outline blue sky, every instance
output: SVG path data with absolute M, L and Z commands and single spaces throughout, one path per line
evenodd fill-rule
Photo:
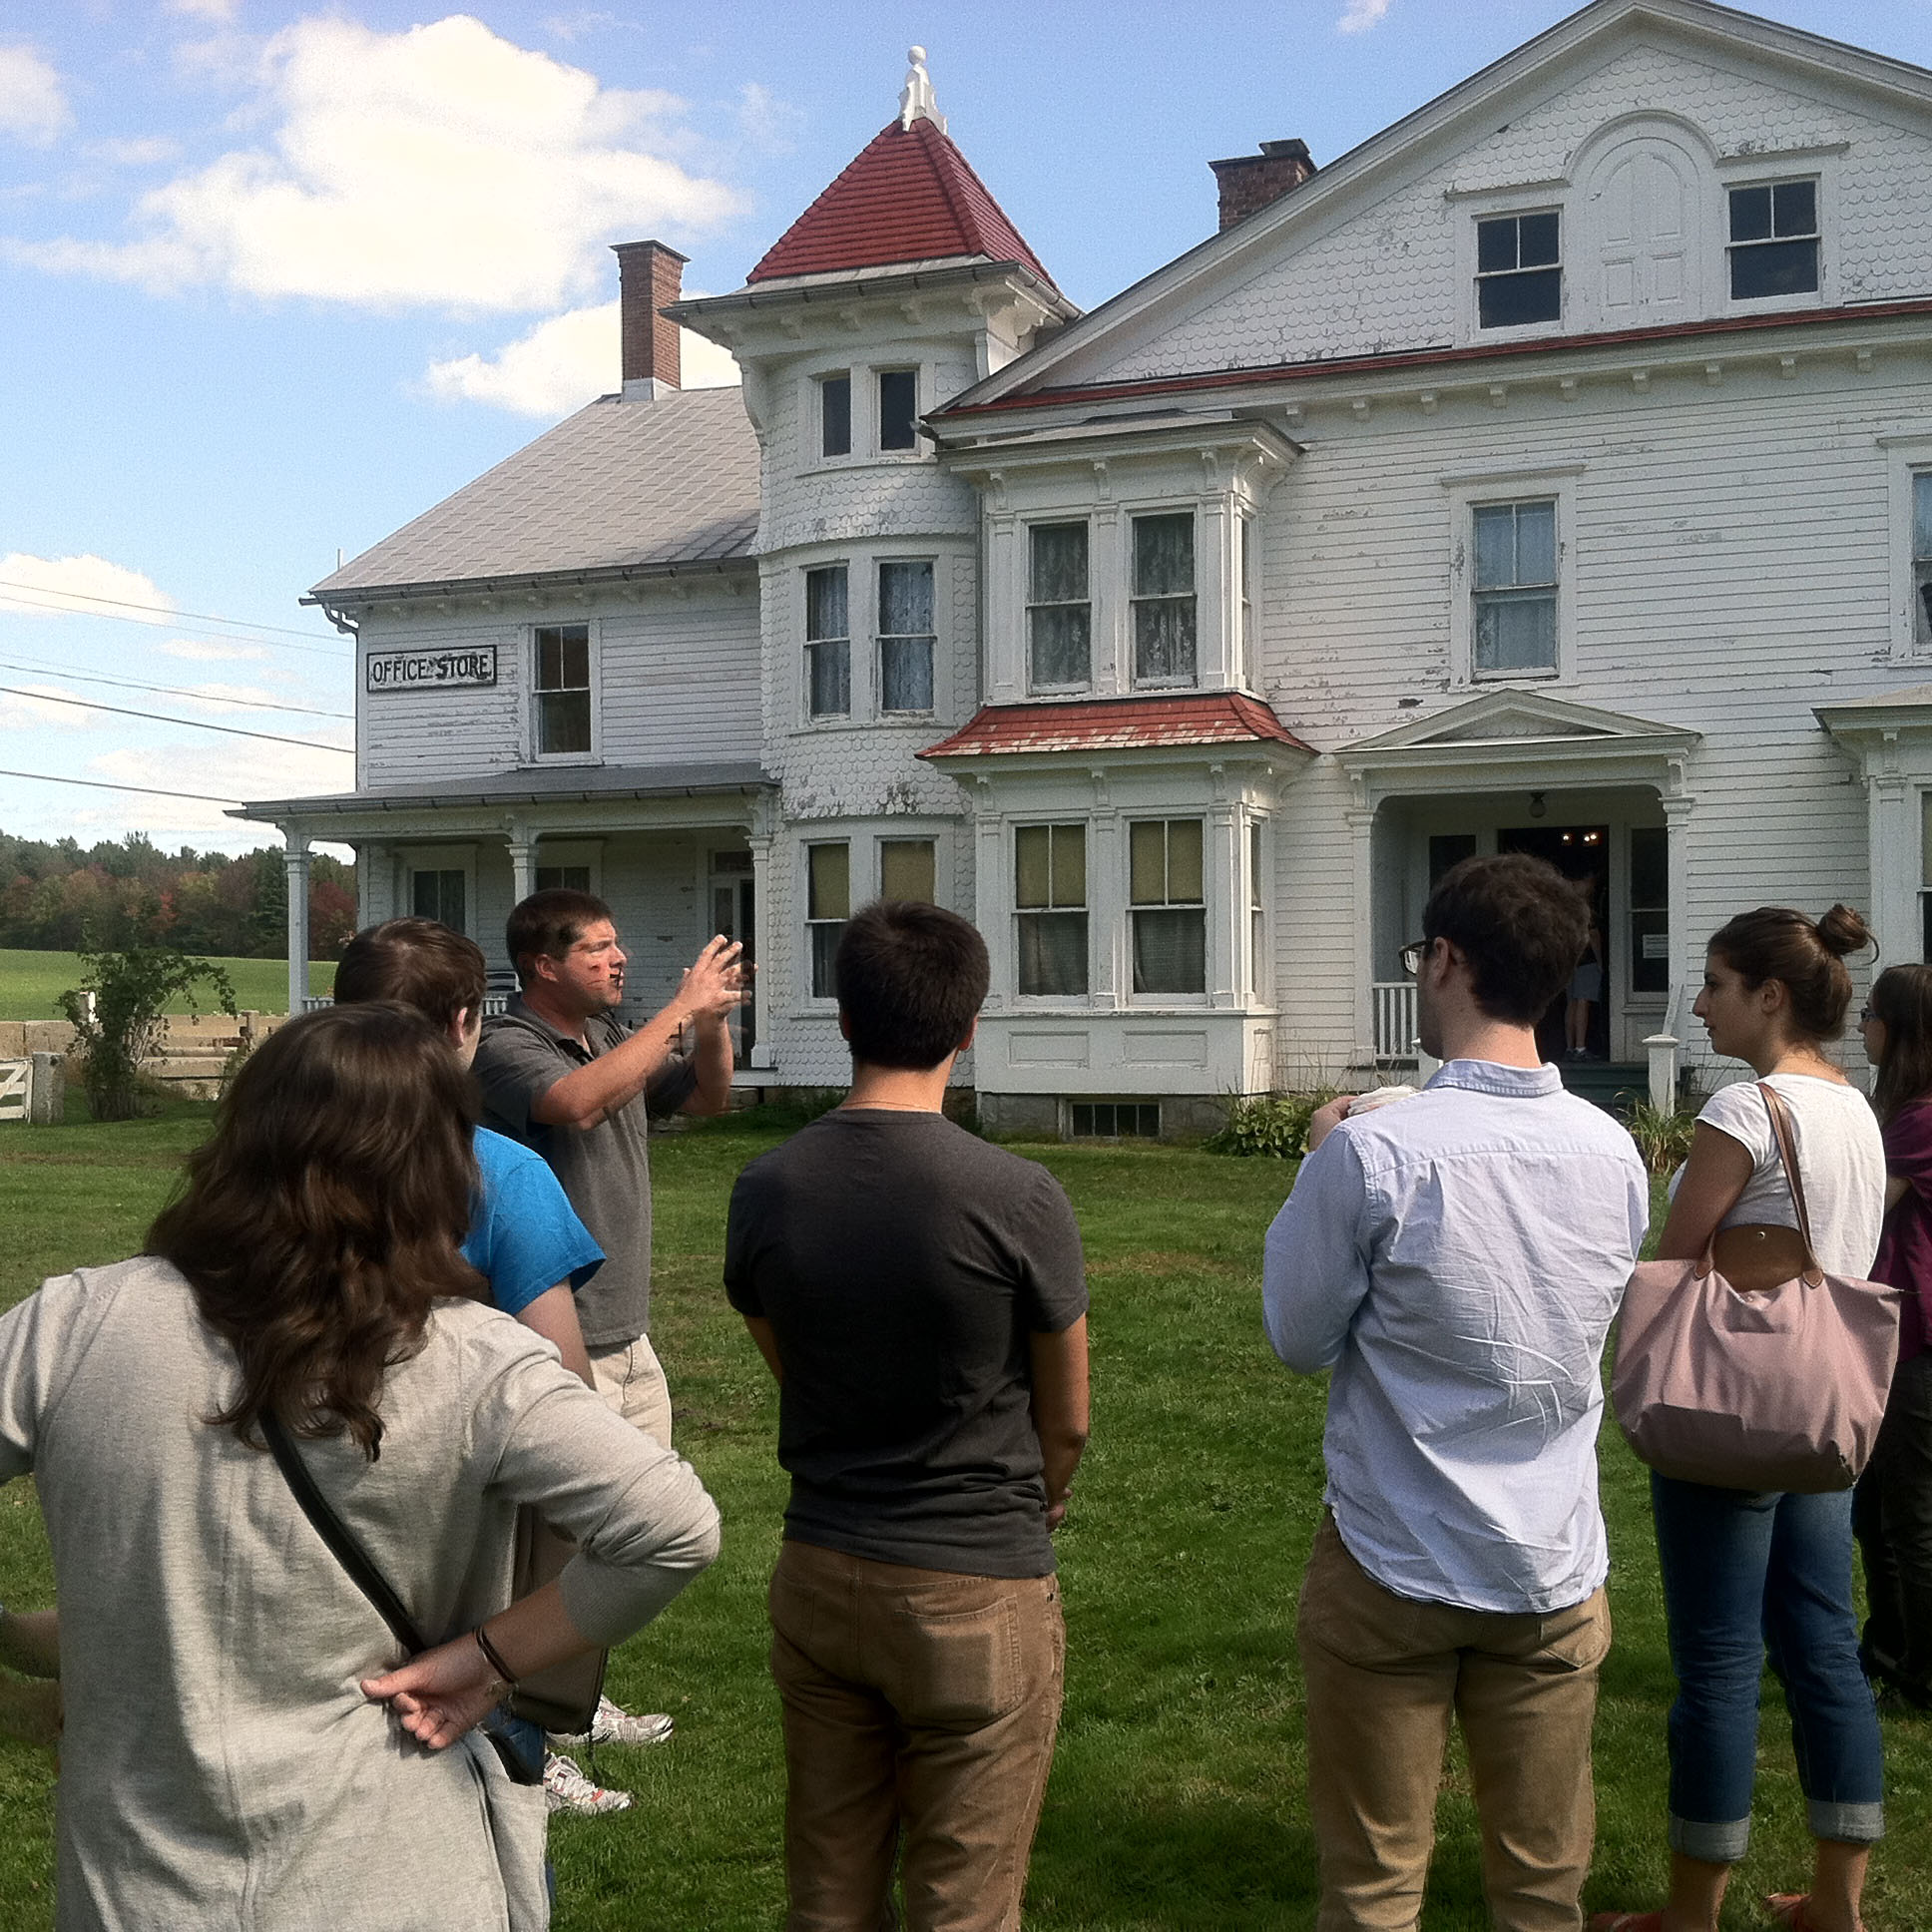
M 1099 4 L 954 4 L 477 5 L 467 15 L 363 0 L 323 10 L 251 0 L 0 0 L 0 769 L 242 798 L 348 786 L 351 692 L 348 645 L 296 602 L 310 584 L 615 381 L 615 264 L 606 243 L 658 235 L 691 255 L 688 289 L 726 290 L 894 111 L 908 43 L 921 42 L 952 134 L 1068 294 L 1090 306 L 1204 238 L 1215 225 L 1209 160 L 1296 135 L 1325 163 L 1563 16 L 1563 5 L 1439 0 L 1224 0 L 1212 9 Z M 89 840 L 141 827 L 162 843 L 241 848 L 261 840 L 207 801 L 0 776 L 0 830 Z M 1789 3 L 1763 9 L 1785 22 L 1932 66 L 1932 4 Z M 202 731 L 171 717 L 298 739 L 291 743 Z

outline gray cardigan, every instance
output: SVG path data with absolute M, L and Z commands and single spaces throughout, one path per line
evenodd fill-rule
M 0 1479 L 35 1473 L 55 1560 L 66 1711 L 58 1812 L 57 1925 L 65 1932 L 243 1927 L 244 1932 L 414 1932 L 431 1927 L 518 1932 L 542 1924 L 543 1793 L 509 1785 L 489 1748 L 470 1738 L 440 1754 L 416 1746 L 357 1683 L 400 1660 L 392 1637 L 301 1516 L 272 1460 L 203 1419 L 234 1397 L 234 1354 L 200 1320 L 186 1281 L 164 1261 L 141 1258 L 53 1279 L 0 1319 Z M 346 1438 L 300 1445 L 318 1482 L 433 1641 L 464 1632 L 508 1600 L 515 1507 L 534 1503 L 581 1546 L 560 1580 L 572 1620 L 598 1643 L 617 1643 L 650 1619 L 717 1554 L 718 1513 L 690 1467 L 618 1418 L 528 1328 L 481 1304 L 439 1303 L 420 1353 L 387 1373 L 380 1458 L 369 1464 Z

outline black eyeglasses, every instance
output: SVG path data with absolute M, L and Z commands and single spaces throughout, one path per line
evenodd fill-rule
M 1412 978 L 1419 976 L 1420 967 L 1433 945 L 1433 940 L 1424 940 L 1409 943 L 1402 948 L 1398 956 L 1401 967 L 1405 974 Z

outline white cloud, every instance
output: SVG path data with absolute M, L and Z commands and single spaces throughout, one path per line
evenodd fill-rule
M 491 356 L 475 353 L 430 364 L 424 380 L 429 392 L 441 399 L 476 401 L 532 417 L 555 418 L 620 385 L 620 305 L 614 301 L 553 316 Z M 681 330 L 682 384 L 687 387 L 730 386 L 739 382 L 737 366 L 728 353 L 691 330 Z
M 78 709 L 74 704 L 45 702 L 33 693 L 59 699 L 76 699 L 79 695 L 55 685 L 35 684 L 19 688 L 18 692 L 0 693 L 0 730 L 86 729 L 109 721 L 91 709 Z
M 174 15 L 193 19 L 218 26 L 232 24 L 240 10 L 240 0 L 167 0 L 166 11 Z
M 89 759 L 85 775 L 96 780 L 188 792 L 203 790 L 238 800 L 285 798 L 347 789 L 352 783 L 352 758 L 346 753 L 323 749 L 305 750 L 295 746 L 204 739 L 200 741 L 117 747 Z M 221 803 L 130 794 L 97 807 L 99 819 L 126 830 L 160 828 L 235 831 L 236 821 L 226 818 Z M 272 828 L 262 827 L 248 835 L 243 844 L 259 844 L 273 840 Z
M 802 110 L 778 97 L 770 88 L 758 82 L 752 81 L 741 84 L 736 121 L 741 138 L 753 148 L 768 155 L 781 156 L 792 152 L 807 120 Z
M 267 647 L 226 641 L 199 639 L 179 639 L 156 647 L 162 655 L 194 662 L 231 662 L 257 661 L 269 657 Z
M 49 559 L 21 553 L 0 555 L 0 610 L 46 616 L 51 609 L 82 615 L 104 615 L 104 610 L 149 623 L 166 624 L 174 603 L 148 576 L 91 554 Z M 115 606 L 146 606 L 147 610 L 119 609 Z
M 37 147 L 49 144 L 67 126 L 70 116 L 59 74 L 37 51 L 23 43 L 0 45 L 0 131 Z
M 157 136 L 106 140 L 88 146 L 84 151 L 86 158 L 113 166 L 134 168 L 156 166 L 175 159 L 181 154 L 181 144 L 171 137 Z
M 604 244 L 612 239 L 710 227 L 738 210 L 736 193 L 664 157 L 688 141 L 678 123 L 684 105 L 668 94 L 604 89 L 593 75 L 498 37 L 474 18 L 456 16 L 389 35 L 340 17 L 301 19 L 263 43 L 253 79 L 254 105 L 274 127 L 270 147 L 233 151 L 138 198 L 134 239 L 120 243 L 69 239 L 5 244 L 11 258 L 55 271 L 97 274 L 166 292 L 209 282 L 264 297 L 293 295 L 390 309 L 415 304 L 507 311 L 549 308 L 596 287 L 607 269 Z
M 1378 24 L 1388 12 L 1392 0 L 1348 0 L 1345 10 L 1335 25 L 1342 34 L 1358 34 L 1368 31 Z

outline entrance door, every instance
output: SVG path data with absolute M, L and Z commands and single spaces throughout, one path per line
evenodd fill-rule
M 1606 937 L 1609 867 L 1609 828 L 1604 826 L 1533 826 L 1498 830 L 1498 852 L 1520 851 L 1546 860 L 1575 882 L 1590 904 L 1598 975 L 1598 996 L 1591 1007 L 1585 1051 L 1591 1059 L 1609 1059 L 1609 950 Z M 1537 1026 L 1538 1047 L 1546 1061 L 1561 1061 L 1567 1050 L 1566 1019 L 1570 995 L 1567 987 L 1552 1003 Z
M 741 960 L 747 966 L 754 965 L 754 881 L 750 875 L 750 853 L 725 851 L 713 853 L 711 879 L 712 931 L 742 943 Z M 753 1007 L 748 1003 L 737 1008 L 733 1023 L 735 1065 L 745 1066 L 754 1043 Z

